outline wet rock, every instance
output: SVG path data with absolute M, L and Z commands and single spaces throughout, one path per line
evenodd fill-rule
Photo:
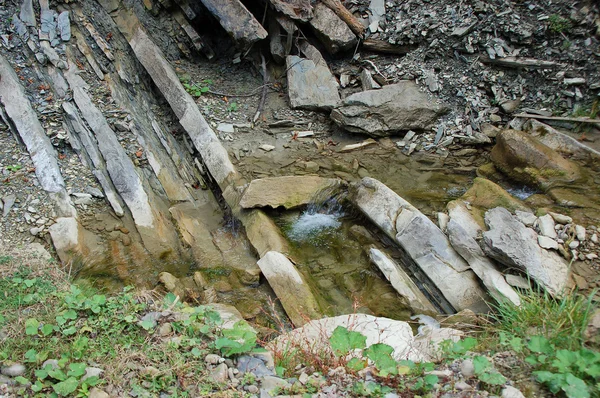
M 351 187 L 350 199 L 366 216 L 383 230 L 390 238 L 394 239 L 429 277 L 455 309 L 460 310 L 470 308 L 476 311 L 484 311 L 487 307 L 482 298 L 486 297 L 486 293 L 480 286 L 476 276 L 468 265 L 452 247 L 447 238 L 439 228 L 421 212 L 382 183 L 374 179 L 366 177 Z M 461 286 L 460 290 L 456 290 L 456 286 Z
M 411 279 L 397 263 L 384 253 L 378 249 L 374 248 L 370 248 L 369 252 L 369 256 L 372 262 L 375 263 L 394 288 L 401 296 L 407 300 L 411 308 L 416 312 L 431 312 L 435 314 L 436 310 Z
M 314 110 L 330 110 L 336 106 L 340 101 L 337 82 L 326 65 L 296 56 L 289 56 L 286 58 L 288 87 L 288 91 L 291 107 L 294 108 Z
M 437 349 L 439 343 L 445 339 L 457 341 L 463 332 L 448 328 L 430 329 L 423 335 L 414 336 L 410 325 L 406 322 L 363 314 L 349 314 L 315 320 L 300 328 L 284 334 L 276 339 L 267 347 L 270 351 L 273 347 L 301 347 L 317 354 L 331 351 L 329 339 L 334 330 L 339 326 L 344 327 L 351 331 L 359 332 L 366 337 L 366 347 L 379 343 L 387 344 L 394 349 L 392 355 L 396 360 L 407 359 L 417 362 L 433 360 L 438 357 Z
M 0 369 L 0 373 L 6 376 L 12 377 L 16 377 L 21 376 L 25 373 L 26 369 L 24 365 L 19 363 L 17 363 L 12 365 L 3 367 Z
M 430 101 L 426 95 L 420 91 L 417 85 L 412 81 L 403 81 L 396 84 L 384 86 L 382 89 L 365 91 L 353 94 L 346 98 L 340 106 L 333 110 L 331 117 L 336 124 L 351 132 L 366 134 L 376 137 L 388 136 L 403 130 L 423 130 L 430 129 L 441 115 L 446 112 L 446 108 Z
M 268 206 L 274 208 L 282 206 L 287 209 L 294 208 L 305 205 L 311 202 L 317 193 L 324 191 L 334 193 L 335 189 L 340 186 L 340 182 L 335 179 L 327 179 L 315 176 L 285 176 L 283 177 L 274 177 L 252 180 L 246 189 L 239 203 L 242 208 L 251 208 Z
M 485 215 L 485 221 L 490 231 L 483 232 L 484 242 L 484 250 L 493 258 L 509 267 L 515 267 L 524 271 L 545 288 L 553 295 L 560 295 L 565 288 L 568 278 L 568 265 L 558 254 L 545 250 L 538 245 L 537 234 L 531 229 L 526 227 L 510 214 L 506 209 L 498 207 L 487 211 Z
M 270 251 L 263 256 L 258 262 L 259 267 L 280 301 L 292 323 L 297 326 L 305 325 L 307 317 L 313 319 L 318 318 L 320 312 L 315 298 L 310 288 L 303 279 L 299 272 L 287 257 L 280 253 L 274 251 Z
M 349 49 L 356 45 L 357 39 L 346 23 L 339 18 L 329 7 L 322 3 L 317 3 L 314 9 L 314 16 L 309 22 L 315 33 L 320 40 L 324 45 L 327 51 L 332 54 Z
M 503 207 L 508 209 L 511 211 L 518 210 L 530 212 L 530 209 L 518 199 L 514 197 L 500 186 L 485 178 L 477 177 L 473 182 L 472 187 L 460 198 L 472 205 L 486 210 L 496 207 Z
M 514 130 L 504 130 L 497 136 L 495 145 L 491 153 L 491 158 L 497 168 L 510 177 L 517 181 L 537 185 L 543 188 L 547 188 L 556 183 L 565 183 L 572 182 L 580 178 L 580 172 L 578 166 L 570 161 L 565 159 L 555 151 L 525 133 Z

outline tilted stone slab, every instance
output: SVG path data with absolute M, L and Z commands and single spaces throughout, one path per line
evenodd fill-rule
M 263 274 L 276 294 L 292 323 L 297 327 L 304 325 L 310 319 L 316 319 L 320 317 L 320 312 L 315 298 L 311 290 L 291 261 L 284 255 L 275 251 L 269 251 L 257 262 Z
M 409 130 L 423 131 L 432 128 L 440 116 L 446 112 L 447 108 L 430 101 L 426 94 L 420 91 L 418 86 L 412 81 L 402 81 L 398 83 L 385 86 L 380 89 L 364 91 L 348 96 L 341 105 L 332 111 L 331 118 L 336 124 L 351 132 L 366 134 L 376 137 L 388 136 L 400 131 Z
M 410 277 L 398 264 L 387 255 L 377 248 L 370 248 L 369 252 L 369 256 L 371 260 L 381 271 L 398 293 L 407 300 L 411 308 L 416 312 L 438 312 L 435 308 L 420 290 Z
M 66 217 L 76 217 L 76 212 L 66 192 L 65 185 L 57 160 L 57 155 L 26 95 L 18 77 L 6 59 L 0 54 L 0 102 L 4 108 L 9 119 L 16 129 L 26 146 L 35 167 L 36 174 L 41 186 L 50 196 L 56 204 L 58 215 Z
M 537 233 L 532 229 L 525 226 L 506 209 L 499 207 L 486 211 L 485 222 L 489 230 L 483 233 L 484 243 L 483 248 L 488 255 L 507 266 L 518 268 L 526 272 L 529 276 L 546 289 L 551 295 L 559 296 L 563 293 L 568 281 L 568 264 L 562 257 L 539 246 Z
M 134 31 L 129 42 L 137 58 L 149 74 L 173 110 L 183 128 L 185 129 L 202 158 L 211 175 L 223 190 L 236 174 L 235 170 L 229 158 L 226 150 L 219 141 L 214 132 L 206 122 L 193 99 L 186 91 L 179 80 L 177 75 L 160 50 L 142 29 L 138 27 Z M 123 31 L 127 28 L 119 26 Z
M 289 55 L 286 59 L 288 86 L 288 93 L 291 107 L 294 108 L 314 110 L 330 110 L 340 103 L 340 99 L 337 82 L 326 64 L 303 58 L 293 55 Z
M 314 16 L 309 23 L 317 36 L 324 45 L 328 52 L 332 54 L 353 48 L 357 44 L 357 39 L 355 35 L 350 29 L 347 24 L 343 21 L 328 7 L 322 3 L 317 3 L 314 9 Z
M 248 10 L 239 0 L 200 0 L 212 15 L 218 20 L 221 25 L 232 37 L 235 40 L 249 45 L 259 40 L 263 39 L 268 36 L 266 31 Z
M 351 187 L 350 200 L 373 222 L 377 225 L 389 236 L 398 243 L 425 273 L 453 307 L 457 310 L 468 309 L 476 311 L 485 311 L 487 294 L 481 287 L 476 276 L 466 263 L 452 247 L 447 238 L 437 226 L 417 209 L 378 180 L 366 177 Z
M 316 176 L 284 176 L 282 177 L 270 177 L 251 181 L 245 191 L 239 203 L 242 208 L 269 207 L 276 208 L 282 206 L 287 209 L 295 208 L 301 206 L 311 203 L 319 192 L 331 190 L 331 194 L 327 195 L 327 200 L 334 193 L 336 187 L 341 187 L 341 182 L 336 179 L 328 179 Z

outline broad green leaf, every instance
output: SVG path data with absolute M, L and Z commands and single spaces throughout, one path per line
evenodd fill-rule
M 58 325 L 61 326 L 65 324 L 67 320 L 64 316 L 60 315 L 59 315 L 55 318 Z
M 29 288 L 30 287 L 31 287 L 36 283 L 36 279 L 27 279 L 22 282 Z
M 565 379 L 565 375 L 561 374 L 557 374 L 547 371 L 536 371 L 532 373 L 536 376 L 536 378 L 539 382 L 547 385 L 549 390 L 553 393 L 558 393 L 562 387 L 566 384 Z
M 32 391 L 35 392 L 39 392 L 44 388 L 44 384 L 39 380 L 37 380 L 31 387 Z
M 573 351 L 565 350 L 557 350 L 556 353 L 556 360 L 552 361 L 552 365 L 561 373 L 566 373 L 570 372 L 571 366 L 577 363 L 580 358 L 578 353 Z
M 174 293 L 170 292 L 166 294 L 163 299 L 165 306 L 171 306 L 175 301 L 177 297 Z
M 199 357 L 202 356 L 202 351 L 200 350 L 196 347 L 195 347 L 191 350 L 191 354 L 195 357 Z
M 19 377 L 15 377 L 14 380 L 15 381 L 20 384 L 23 385 L 28 384 L 30 383 L 28 379 L 22 376 L 17 376 Z
M 359 371 L 365 368 L 367 364 L 365 360 L 358 358 L 354 357 L 356 358 L 352 358 L 347 364 L 347 367 L 352 370 L 355 371 Z
M 73 320 L 77 319 L 77 313 L 76 311 L 71 309 L 63 313 L 62 316 L 66 319 Z
M 61 381 L 65 380 L 67 377 L 67 375 L 60 369 L 48 369 L 48 375 L 53 378 Z
M 371 346 L 364 350 L 364 354 L 371 360 L 374 362 L 376 368 L 379 370 L 380 376 L 385 377 L 390 374 L 397 374 L 396 362 L 391 355 L 393 351 L 392 347 L 386 344 L 378 343 Z
M 565 378 L 566 386 L 563 386 L 563 390 L 569 398 L 590 398 L 590 394 L 589 389 L 584 381 L 573 375 L 574 374 L 568 373 Z
M 48 377 L 48 371 L 44 369 L 36 369 L 34 373 L 37 378 L 43 380 L 47 377 Z
M 84 363 L 72 363 L 70 364 L 69 365 L 69 372 L 68 370 L 67 376 L 72 376 L 77 378 L 84 375 L 86 372 L 86 364 Z
M 149 330 L 153 329 L 155 325 L 155 322 L 151 320 L 145 320 L 140 322 L 140 325 L 143 329 L 148 331 Z
M 480 374 L 487 370 L 491 367 L 491 363 L 490 362 L 486 357 L 481 356 L 477 356 L 473 358 L 473 362 L 475 374 Z
M 331 335 L 330 342 L 332 349 L 337 356 L 344 356 L 355 349 L 363 349 L 366 345 L 366 337 L 359 332 L 349 331 L 344 327 L 338 326 Z
M 26 331 L 26 335 L 37 335 L 39 326 L 39 322 L 37 319 L 33 318 L 28 318 L 25 323 Z
M 26 362 L 37 362 L 37 351 L 34 349 L 29 349 L 24 355 Z
M 82 382 L 84 385 L 93 386 L 97 385 L 100 381 L 99 377 L 97 376 L 92 376 L 87 378 Z
M 58 395 L 63 396 L 67 396 L 76 391 L 79 383 L 77 379 L 73 377 L 69 377 L 69 378 L 52 386 L 54 390 Z
M 470 337 L 468 337 L 464 339 L 457 342 L 452 346 L 452 350 L 455 354 L 459 354 L 460 355 L 464 354 L 475 347 L 478 343 L 477 339 Z
M 438 376 L 429 374 L 424 376 L 424 381 L 426 385 L 430 388 L 432 388 L 435 384 L 439 382 L 439 380 Z
M 67 336 L 75 334 L 77 331 L 77 329 L 73 326 L 63 330 L 62 333 L 63 335 Z
M 507 380 L 504 376 L 497 372 L 485 372 L 479 375 L 478 376 L 479 380 L 485 383 L 493 385 L 501 385 L 505 384 Z
M 53 333 L 54 329 L 54 325 L 48 324 L 44 324 L 41 329 L 43 335 L 46 336 L 47 336 Z
M 521 338 L 515 337 L 509 341 L 509 344 L 513 350 L 514 351 L 517 353 L 523 352 L 522 351 L 524 346 Z
M 550 354 L 555 350 L 550 343 L 545 337 L 539 336 L 532 336 L 529 341 L 527 347 L 532 351 L 537 353 L 546 354 Z

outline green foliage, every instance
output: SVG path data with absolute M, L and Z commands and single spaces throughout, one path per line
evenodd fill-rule
M 191 95 L 195 97 L 199 97 L 203 94 L 208 92 L 210 89 L 210 85 L 212 85 L 212 80 L 206 79 L 198 83 L 192 83 L 188 80 L 189 81 L 183 81 L 182 84 L 186 91 Z
M 334 331 L 330 339 L 330 343 L 335 355 L 338 356 L 344 356 L 348 354 L 353 350 L 358 349 L 364 349 L 366 346 L 366 337 L 359 332 L 349 331 L 345 328 L 339 325 Z
M 255 331 L 244 321 L 237 321 L 231 329 L 224 329 L 222 332 L 223 336 L 219 338 L 215 341 L 215 347 L 221 351 L 224 356 L 230 356 L 249 352 L 253 351 L 256 346 L 257 336 Z
M 12 164 L 14 165 L 10 165 L 6 166 L 6 169 L 11 172 L 14 172 L 19 170 L 22 169 L 22 165 L 16 164 Z
M 584 334 L 591 313 L 593 292 L 588 298 L 573 294 L 566 294 L 560 299 L 555 299 L 546 292 L 534 291 L 520 295 L 521 305 L 517 306 L 507 301 L 499 303 L 494 306 L 495 311 L 491 318 L 496 321 L 493 325 L 493 333 L 504 332 L 511 336 L 525 340 L 530 336 L 537 335 L 545 337 L 550 343 L 558 348 L 571 349 L 578 349 L 582 347 L 584 339 Z
M 229 104 L 228 109 L 227 107 L 228 112 L 236 112 L 238 109 L 238 104 L 235 102 L 233 102 Z
M 559 33 L 566 32 L 573 27 L 569 19 L 563 17 L 557 14 L 552 14 L 548 20 L 549 24 L 549 28 L 552 32 Z

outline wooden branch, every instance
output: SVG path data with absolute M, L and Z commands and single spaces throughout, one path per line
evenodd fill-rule
M 362 42 L 361 46 L 364 50 L 388 54 L 403 55 L 417 48 L 412 46 L 404 46 L 394 45 L 382 40 L 371 39 L 367 39 Z
M 560 64 L 552 61 L 547 61 L 530 58 L 518 57 L 508 57 L 492 59 L 485 55 L 481 55 L 479 59 L 482 63 L 494 65 L 502 66 L 510 68 L 524 68 L 528 67 L 535 68 L 553 68 L 561 65 Z
M 361 22 L 342 4 L 340 0 L 321 0 L 323 4 L 324 4 L 329 8 L 341 19 L 347 24 L 354 34 L 356 34 L 360 38 L 364 37 L 364 32 L 365 28 Z
M 600 119 L 594 119 L 582 117 L 581 118 L 573 117 L 562 117 L 546 116 L 533 114 L 521 113 L 514 115 L 514 117 L 527 118 L 547 120 L 561 121 L 581 123 L 585 123 L 600 124 Z

